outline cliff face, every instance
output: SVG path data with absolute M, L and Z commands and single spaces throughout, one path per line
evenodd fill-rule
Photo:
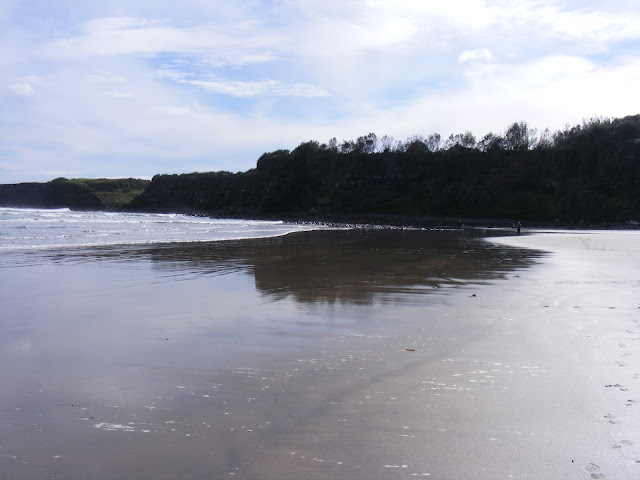
M 0 205 L 14 207 L 65 208 L 84 210 L 116 210 L 130 203 L 134 197 L 143 192 L 150 181 L 135 179 L 77 179 L 71 180 L 59 178 L 46 183 L 25 183 L 0 185 Z
M 259 214 L 262 210 L 261 205 L 261 194 L 262 190 L 254 170 L 246 172 L 233 174 L 228 172 L 195 173 L 176 175 L 156 175 L 142 194 L 135 198 L 125 209 L 135 211 L 178 212 L 189 213 L 212 214 L 224 216 Z
M 0 185 L 0 205 L 62 207 L 82 209 L 117 209 L 139 211 L 198 213 L 221 216 L 267 216 L 298 217 L 309 214 L 321 217 L 383 215 L 510 219 L 549 222 L 623 223 L 640 218 L 640 115 L 611 121 L 597 121 L 553 134 L 553 140 L 532 147 L 494 137 L 488 147 L 465 147 L 457 144 L 435 151 L 418 139 L 400 148 L 375 152 L 363 141 L 339 148 L 311 141 L 302 144 L 292 151 L 283 150 L 262 154 L 256 168 L 242 173 L 216 172 L 156 176 L 149 182 L 131 179 L 113 180 L 74 180 L 58 179 L 45 184 Z

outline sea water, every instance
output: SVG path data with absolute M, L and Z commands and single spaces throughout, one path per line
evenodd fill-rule
M 256 238 L 275 237 L 298 231 L 317 229 L 317 225 L 292 224 L 281 221 L 268 221 L 229 219 L 220 219 L 173 214 L 104 212 L 96 211 L 72 211 L 68 209 L 40 209 L 0 208 L 0 251 L 9 251 L 74 247 L 151 244 L 182 242 L 204 242 Z

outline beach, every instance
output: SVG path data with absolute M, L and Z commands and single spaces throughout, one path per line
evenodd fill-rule
M 544 233 L 471 230 L 436 232 L 361 229 L 294 233 L 280 238 L 202 244 L 71 249 L 16 255 L 0 267 L 3 336 L 0 357 L 0 478 L 243 478 L 247 479 L 352 478 L 638 478 L 640 474 L 640 311 L 639 306 L 640 236 L 635 232 L 609 231 Z
M 428 347 L 405 353 L 413 360 L 399 368 L 389 368 L 358 388 L 351 388 L 285 438 L 254 461 L 245 478 L 393 478 L 398 477 L 463 478 L 640 478 L 639 364 L 638 243 L 640 236 L 635 232 L 556 232 L 547 234 L 492 239 L 499 244 L 540 249 L 550 252 L 540 263 L 457 299 L 452 309 L 439 308 L 436 313 L 482 318 L 486 325 L 476 334 L 436 355 L 431 355 Z

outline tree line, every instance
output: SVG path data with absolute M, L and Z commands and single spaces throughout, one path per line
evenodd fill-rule
M 451 135 L 445 140 L 439 133 L 412 136 L 403 141 L 388 135 L 378 137 L 374 132 L 361 136 L 354 140 L 344 140 L 340 144 L 335 136 L 326 143 L 319 143 L 312 140 L 322 149 L 337 151 L 343 154 L 357 153 L 370 154 L 376 153 L 405 152 L 411 148 L 425 149 L 430 152 L 436 152 L 453 148 L 457 146 L 487 152 L 494 150 L 519 151 L 552 149 L 555 145 L 561 145 L 568 138 L 599 129 L 609 129 L 619 121 L 604 117 L 594 117 L 588 120 L 584 120 L 582 125 L 567 127 L 563 130 L 552 132 L 547 128 L 541 131 L 531 127 L 524 121 L 515 122 L 508 126 L 503 133 L 490 132 L 478 139 L 471 131 Z
M 444 140 L 436 133 L 398 141 L 387 135 L 380 137 L 371 133 L 340 143 L 334 138 L 324 144 L 314 140 L 302 143 L 292 150 L 281 149 L 260 155 L 255 168 L 240 173 L 212 172 L 175 175 L 157 175 L 147 184 L 131 184 L 131 191 L 117 190 L 119 195 L 101 196 L 86 189 L 108 188 L 104 185 L 84 181 L 82 185 L 67 185 L 63 196 L 40 194 L 38 198 L 63 198 L 73 208 L 73 191 L 84 194 L 84 204 L 75 207 L 88 208 L 88 198 L 109 198 L 111 203 L 100 208 L 140 211 L 174 211 L 222 216 L 277 217 L 327 219 L 345 216 L 356 218 L 369 215 L 507 219 L 568 224 L 624 223 L 640 221 L 640 114 L 617 119 L 593 118 L 555 132 L 534 130 L 522 121 L 511 124 L 501 133 L 488 133 L 478 140 L 471 132 L 455 134 Z M 8 205 L 7 186 L 0 185 L 0 204 Z M 59 181 L 44 184 L 55 190 L 65 186 Z
M 307 140 L 291 151 L 284 149 L 265 153 L 258 159 L 256 168 L 242 173 L 217 172 L 204 174 L 157 175 L 142 195 L 132 202 L 131 207 L 145 209 L 190 209 L 226 216 L 235 215 L 312 216 L 323 218 L 339 215 L 387 215 L 511 219 L 549 222 L 578 223 L 628 222 L 637 220 L 640 204 L 640 114 L 618 119 L 595 118 L 553 133 L 531 129 L 525 122 L 512 123 L 502 134 L 489 133 L 478 141 L 470 132 L 451 136 L 443 142 L 437 133 L 426 137 L 414 136 L 400 143 L 388 136 L 377 137 L 373 132 L 339 144 L 335 138 L 326 143 Z

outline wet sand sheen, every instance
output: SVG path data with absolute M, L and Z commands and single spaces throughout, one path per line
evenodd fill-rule
M 554 253 L 539 265 L 478 290 L 474 298 L 456 298 L 455 315 L 470 318 L 485 318 L 488 324 L 477 334 L 445 347 L 438 355 L 429 355 L 429 347 L 410 354 L 417 360 L 399 368 L 390 364 L 364 384 L 351 386 L 339 399 L 312 413 L 252 462 L 241 478 L 390 478 L 399 477 L 466 478 L 635 478 L 640 477 L 640 416 L 637 411 L 639 396 L 640 315 L 638 303 L 640 252 L 638 233 L 593 232 L 499 239 L 501 244 L 547 249 Z M 436 314 L 444 315 L 448 309 L 439 307 Z
M 191 246 L 91 249 L 40 254 L 22 267 L 3 266 L 2 363 L 0 405 L 0 474 L 8 478 L 337 478 L 384 478 L 419 476 L 434 478 L 526 477 L 587 478 L 598 474 L 614 478 L 637 474 L 637 426 L 634 415 L 639 353 L 633 339 L 638 318 L 637 281 L 606 256 L 618 246 L 616 233 L 602 250 L 574 247 L 547 257 L 533 251 L 505 248 L 459 232 L 324 231 L 298 234 L 278 239 Z M 534 237 L 518 237 L 522 247 L 551 248 Z M 638 252 L 632 250 L 622 265 L 637 266 Z

